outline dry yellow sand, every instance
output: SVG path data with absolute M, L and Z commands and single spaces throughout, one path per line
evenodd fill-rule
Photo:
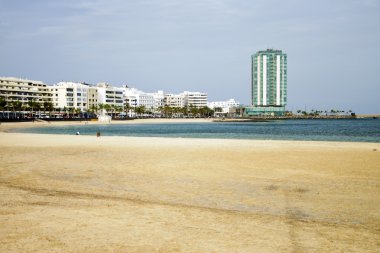
M 8 133 L 0 132 L 0 252 L 380 252 L 380 143 L 302 142 L 272 141 L 145 138 L 45 135 Z M 0 131 L 14 126 L 14 124 L 1 124 Z

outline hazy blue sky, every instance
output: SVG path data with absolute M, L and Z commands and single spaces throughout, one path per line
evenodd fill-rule
M 190 1 L 168 0 L 97 0 L 93 1 L 75 0 L 56 1 L 52 0 L 0 0 L 0 76 L 12 76 L 41 80 L 50 85 L 60 81 L 82 81 L 93 83 L 105 81 L 118 86 L 125 84 L 149 92 L 160 90 L 177 93 L 185 90 L 207 92 L 211 101 L 234 98 L 245 104 L 250 104 L 251 55 L 257 51 L 269 48 L 283 49 L 288 55 L 288 110 L 303 109 L 351 109 L 359 113 L 380 113 L 380 0 L 324 0 L 314 1 L 290 0 L 286 1 L 266 0 L 198 0 Z

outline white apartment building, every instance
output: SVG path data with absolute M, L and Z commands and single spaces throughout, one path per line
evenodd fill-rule
M 89 110 L 93 110 L 93 109 L 97 108 L 98 104 L 98 91 L 97 87 L 89 86 L 88 91 L 88 108 Z
M 125 107 L 127 104 L 129 107 L 136 108 L 138 105 L 137 100 L 138 102 L 138 100 L 137 96 L 139 95 L 133 94 L 126 94 L 128 95 L 124 95 L 124 103 Z
M 230 99 L 226 101 L 217 101 L 208 103 L 208 107 L 214 110 L 216 108 L 221 108 L 222 110 L 222 111 L 218 113 L 229 113 L 231 108 L 235 108 L 240 106 L 240 103 L 234 100 L 234 99 Z
M 81 83 L 71 82 L 59 82 L 53 86 L 49 86 L 50 91 L 52 95 L 52 103 L 55 108 L 79 109 L 83 112 L 88 110 L 88 94 L 89 86 Z
M 175 107 L 180 108 L 185 107 L 185 99 L 183 95 L 181 94 L 165 94 L 164 97 L 164 101 L 166 106 Z
M 21 102 L 23 107 L 28 107 L 28 102 L 32 101 L 40 103 L 42 107 L 44 102 L 51 102 L 51 94 L 49 89 L 46 84 L 41 81 L 30 80 L 11 77 L 0 77 L 0 97 L 4 99 L 8 103 L 17 101 Z
M 134 108 L 133 109 L 137 107 L 137 95 L 129 94 L 128 95 L 124 95 L 124 105 L 126 108 L 127 104 L 130 108 Z M 129 117 L 133 117 L 135 114 L 133 110 L 131 109 L 129 109 L 129 111 L 127 113 Z
M 124 107 L 123 88 L 117 87 L 115 87 L 107 83 L 98 83 L 96 87 L 97 88 L 98 100 L 98 104 L 106 104 L 110 105 Z
M 236 101 L 232 98 L 226 101 L 220 101 L 212 102 L 208 103 L 208 107 L 210 107 L 212 109 L 218 108 L 222 108 L 222 109 L 224 113 L 228 113 L 230 108 L 240 107 L 240 103 Z
M 124 99 L 125 103 L 127 103 L 132 107 L 144 106 L 148 112 L 149 111 L 150 111 L 154 113 L 157 112 L 159 108 L 164 106 L 165 105 L 164 100 L 164 95 L 163 91 L 159 91 L 154 93 L 147 93 L 137 89 L 133 88 L 124 87 Z
M 141 92 L 143 93 L 138 94 L 137 98 L 137 102 L 138 106 L 144 106 L 147 111 L 149 111 L 153 112 L 154 110 L 154 99 L 153 95 L 147 93 Z
M 130 107 L 134 107 L 143 106 L 148 110 L 153 109 L 154 103 L 154 98 L 152 94 L 146 93 L 135 88 L 124 87 L 123 89 L 124 99 L 125 103 L 128 103 Z
M 154 100 L 154 104 L 153 109 L 154 107 L 154 112 L 158 113 L 159 112 L 159 108 L 161 108 L 165 106 L 165 96 L 162 90 L 160 90 L 155 93 L 149 93 L 153 96 Z
M 182 95 L 184 99 L 184 102 L 185 106 L 193 106 L 199 108 L 208 106 L 207 105 L 207 93 L 186 91 L 180 94 L 181 95 Z

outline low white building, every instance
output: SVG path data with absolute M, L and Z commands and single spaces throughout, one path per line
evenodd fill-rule
M 154 97 L 152 94 L 144 92 L 135 88 L 124 87 L 123 90 L 124 97 L 125 103 L 128 103 L 130 107 L 136 108 L 135 107 L 143 106 L 148 110 L 153 110 L 154 106 Z
M 236 108 L 240 106 L 240 103 L 234 100 L 234 99 L 230 99 L 226 101 L 217 101 L 208 103 L 208 107 L 214 110 L 216 109 L 214 108 L 221 108 L 220 111 L 215 112 L 216 114 L 221 113 L 226 114 L 231 112 L 229 111 L 233 108 Z
M 164 106 L 164 95 L 163 91 L 159 91 L 155 93 L 147 93 L 142 91 L 135 88 L 130 88 L 126 86 L 124 86 L 123 91 L 124 99 L 124 103 L 129 105 L 130 107 L 135 108 L 140 106 L 144 106 L 146 111 L 148 112 L 155 113 L 159 113 L 159 108 Z M 129 112 L 129 116 L 133 116 L 133 112 Z

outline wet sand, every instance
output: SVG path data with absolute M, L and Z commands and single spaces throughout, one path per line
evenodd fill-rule
M 0 252 L 379 252 L 380 244 L 380 143 L 356 143 L 189 139 L 75 136 L 25 134 L 0 132 L 0 248 Z M 0 131 L 15 127 L 11 124 L 1 124 Z

